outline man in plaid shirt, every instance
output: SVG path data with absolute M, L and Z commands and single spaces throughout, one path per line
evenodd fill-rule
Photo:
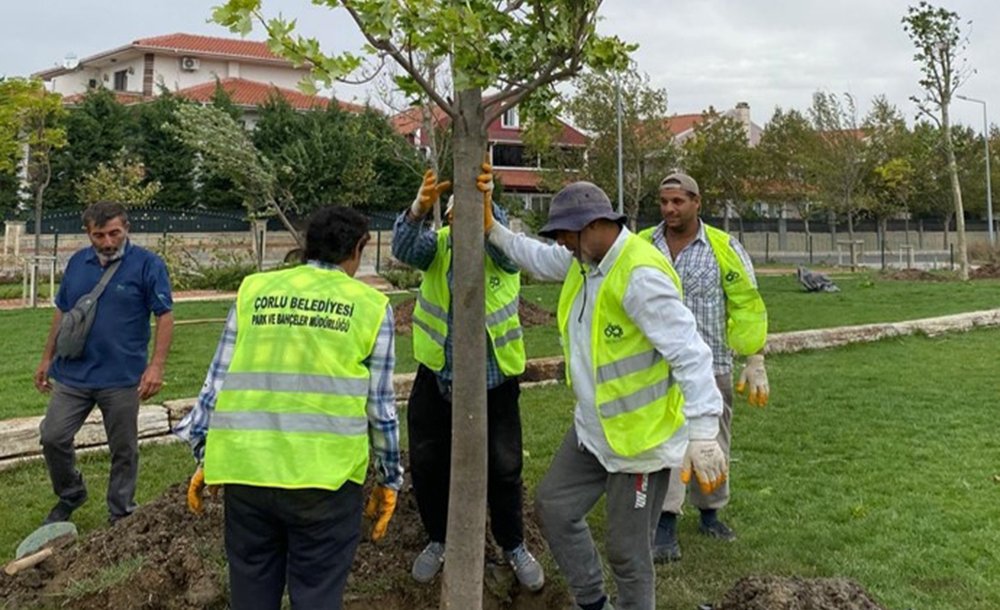
M 644 233 L 660 251 L 668 257 L 681 279 L 684 303 L 693 312 L 699 333 L 712 350 L 714 371 L 717 385 L 723 397 L 724 411 L 720 420 L 719 441 L 728 458 L 731 443 L 733 350 L 727 339 L 727 294 L 723 284 L 723 273 L 719 256 L 708 232 L 722 233 L 707 226 L 700 219 L 700 191 L 696 181 L 684 173 L 672 173 L 661 182 L 659 191 L 662 222 L 652 230 Z M 671 478 L 655 537 L 654 557 L 658 561 L 678 561 L 681 556 L 676 530 L 676 521 L 684 502 L 686 489 L 675 472 Z M 732 542 L 736 537 L 732 529 L 718 518 L 717 512 L 729 502 L 729 486 L 728 481 L 710 494 L 703 494 L 696 484 L 690 487 L 690 502 L 699 509 L 701 520 L 699 530 L 703 535 Z M 748 391 L 748 403 L 762 407 L 768 402 L 769 389 L 761 346 L 761 351 L 749 355 L 736 388 L 738 392 Z M 723 236 L 734 259 L 739 262 L 753 292 L 759 300 L 752 262 L 742 245 L 734 238 Z

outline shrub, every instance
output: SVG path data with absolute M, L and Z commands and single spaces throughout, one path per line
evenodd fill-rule
M 406 290 L 418 287 L 422 280 L 422 273 L 418 270 L 399 262 L 394 259 L 390 259 L 386 267 L 379 272 L 379 275 L 385 279 L 397 289 Z

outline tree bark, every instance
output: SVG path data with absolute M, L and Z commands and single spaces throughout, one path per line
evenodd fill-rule
M 959 262 L 959 277 L 964 281 L 969 279 L 969 271 L 967 247 L 965 228 L 964 210 L 957 166 L 951 134 L 948 104 L 941 104 L 943 134 L 955 209 L 957 246 Z
M 454 122 L 453 141 L 455 177 L 453 186 L 456 200 L 453 230 L 452 338 L 453 342 L 453 398 L 451 470 L 447 527 L 447 549 L 440 607 L 444 610 L 482 610 L 487 483 L 487 430 L 485 353 L 486 347 L 484 289 L 484 248 L 482 195 L 474 186 L 487 145 L 481 89 L 467 89 L 457 93 L 457 116 Z

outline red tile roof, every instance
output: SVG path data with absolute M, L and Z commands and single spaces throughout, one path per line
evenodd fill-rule
M 274 93 L 281 95 L 294 109 L 305 110 L 315 108 L 326 108 L 330 102 L 329 98 L 304 94 L 298 91 L 260 82 L 237 78 L 219 80 L 219 84 L 236 105 L 246 107 L 255 107 L 266 103 Z M 216 82 L 208 82 L 176 91 L 176 95 L 199 102 L 207 102 L 211 100 L 216 90 Z M 337 101 L 342 109 L 349 112 L 362 112 L 365 107 L 354 104 Z
M 513 169 L 496 169 L 495 172 L 504 189 L 526 189 L 537 190 L 540 180 L 540 174 L 535 170 Z
M 265 42 L 249 40 L 224 38 L 180 33 L 138 39 L 132 42 L 132 46 L 144 49 L 155 49 L 192 54 L 204 54 L 287 62 L 285 59 L 273 53 Z
M 116 100 L 119 104 L 128 105 L 150 100 L 153 98 L 144 96 L 140 93 L 118 91 L 113 93 Z M 70 106 L 74 106 L 80 104 L 87 93 L 80 93 L 76 94 L 68 95 L 62 98 L 63 105 Z
M 666 126 L 672 134 L 676 136 L 693 128 L 702 121 L 702 113 L 693 114 L 673 115 L 667 119 Z
M 390 121 L 399 134 L 409 137 L 422 127 L 422 116 L 420 108 L 414 107 L 393 116 Z M 501 119 L 496 119 L 489 127 L 487 131 L 487 137 L 490 142 L 522 142 L 522 130 L 515 128 L 508 128 L 502 127 Z M 565 123 L 561 123 L 561 131 L 556 143 L 569 146 L 585 146 L 587 142 L 586 135 Z M 433 105 L 433 119 L 439 126 L 446 127 L 450 122 L 450 118 L 439 106 Z M 421 132 L 421 142 L 414 142 L 415 145 L 425 145 L 427 141 L 427 135 Z

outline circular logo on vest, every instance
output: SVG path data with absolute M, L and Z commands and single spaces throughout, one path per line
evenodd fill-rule
M 496 289 L 501 286 L 501 281 L 496 275 L 491 275 L 488 280 L 491 288 Z
M 726 274 L 725 279 L 728 282 L 733 282 L 740 278 L 740 274 L 735 270 L 731 270 Z
M 603 332 L 606 337 L 610 339 L 620 339 L 623 337 L 624 333 L 623 329 L 620 325 L 609 323 L 605 328 Z

